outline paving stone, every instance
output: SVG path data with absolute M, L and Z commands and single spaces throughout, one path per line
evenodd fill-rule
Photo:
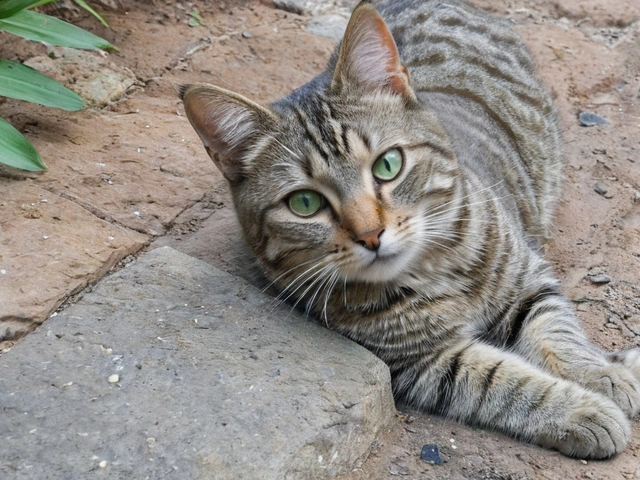
M 8 347 L 14 341 L 31 331 L 52 313 L 65 298 L 99 279 L 119 260 L 140 249 L 147 241 L 147 237 L 129 229 L 110 223 L 90 214 L 77 204 L 30 183 L 29 179 L 21 181 L 0 178 L 0 350 Z
M 395 413 L 387 367 L 362 347 L 301 317 L 287 307 L 273 305 L 273 299 L 238 279 L 165 246 L 145 254 L 135 262 L 106 278 L 76 304 L 57 315 L 0 358 L 0 433 L 0 477 L 13 479 L 122 478 L 240 479 L 324 478 L 349 473 L 356 460 L 366 454 L 377 433 L 390 423 Z

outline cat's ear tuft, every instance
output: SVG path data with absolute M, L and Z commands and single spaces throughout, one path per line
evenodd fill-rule
M 192 85 L 184 84 L 175 84 L 174 87 L 178 95 L 181 100 L 184 100 L 184 96 L 186 92 L 191 86 Z
M 385 89 L 410 99 L 415 99 L 415 94 L 410 85 L 409 75 L 406 68 L 401 62 L 398 50 L 392 35 L 389 29 L 381 16 L 373 6 L 367 2 L 361 2 L 353 12 L 344 35 L 332 80 L 332 87 L 338 89 L 353 82 L 366 90 Z
M 187 117 L 201 139 L 207 152 L 225 177 L 232 183 L 240 181 L 243 177 L 246 170 L 243 155 L 256 139 L 268 132 L 275 122 L 275 114 L 266 108 L 240 95 L 222 88 L 206 84 L 178 85 L 178 94 L 183 101 Z

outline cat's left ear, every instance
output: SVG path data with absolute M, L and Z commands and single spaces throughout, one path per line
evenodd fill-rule
M 244 178 L 248 168 L 244 154 L 264 135 L 269 134 L 277 120 L 274 112 L 238 94 L 216 86 L 205 84 L 192 84 L 178 87 L 180 97 L 183 101 L 188 119 L 200 137 L 208 154 L 229 182 L 236 183 Z
M 344 35 L 332 80 L 332 87 L 337 89 L 350 84 L 355 84 L 367 90 L 385 89 L 409 99 L 415 99 L 415 94 L 410 85 L 409 75 L 406 68 L 401 62 L 397 47 L 389 29 L 381 16 L 373 6 L 367 2 L 361 2 L 353 12 Z

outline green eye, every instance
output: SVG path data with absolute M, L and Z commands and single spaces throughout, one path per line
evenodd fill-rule
M 289 197 L 288 204 L 292 212 L 302 217 L 306 217 L 314 215 L 316 213 L 323 207 L 324 201 L 323 197 L 318 193 L 311 190 L 302 190 L 295 192 Z
M 403 164 L 403 156 L 399 149 L 391 149 L 379 157 L 373 165 L 372 170 L 373 175 L 377 180 L 384 181 L 389 181 L 394 179 L 398 175 L 402 168 Z

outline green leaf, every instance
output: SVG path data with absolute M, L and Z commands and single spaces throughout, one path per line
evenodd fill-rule
M 10 97 L 35 103 L 46 106 L 59 108 L 69 111 L 76 111 L 84 108 L 84 101 L 75 93 L 56 81 L 30 67 L 14 62 L 0 59 L 0 96 Z
M 194 9 L 190 12 L 190 17 L 188 21 L 188 25 L 192 27 L 197 26 L 203 25 L 203 21 L 198 10 L 196 8 L 192 8 Z
M 108 25 L 101 15 L 100 15 L 90 6 L 83 0 L 75 0 L 75 2 L 90 13 L 95 17 L 106 27 L 108 27 Z
M 0 20 L 0 29 L 31 40 L 44 42 L 53 45 L 83 49 L 116 49 L 109 42 L 80 28 L 52 17 L 27 10 L 22 10 L 11 17 Z
M 32 171 L 40 171 L 46 169 L 38 153 L 31 143 L 26 138 L 4 119 L 0 118 L 0 162 L 20 169 Z
M 3 18 L 9 17 L 24 9 L 36 4 L 41 0 L 0 0 L 0 19 Z
M 38 0 L 32 7 L 32 8 L 36 8 L 46 4 L 55 2 L 57 0 Z

